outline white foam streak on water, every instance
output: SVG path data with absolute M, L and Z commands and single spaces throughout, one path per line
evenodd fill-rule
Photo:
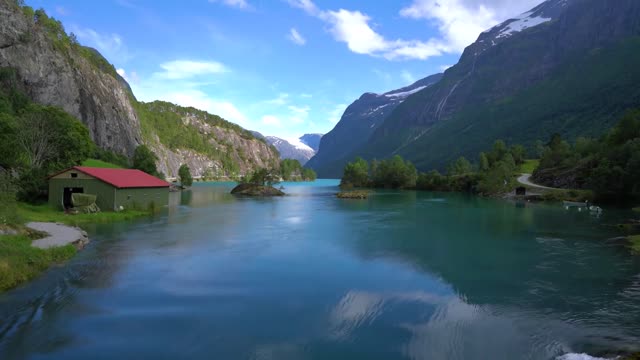
M 596 357 L 593 357 L 587 354 L 581 353 L 583 354 L 571 353 L 556 358 L 556 360 L 610 360 L 608 359 Z

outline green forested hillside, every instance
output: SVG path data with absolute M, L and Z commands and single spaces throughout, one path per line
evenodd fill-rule
M 573 56 L 559 67 L 545 80 L 523 91 L 486 105 L 465 106 L 451 118 L 437 123 L 415 142 L 405 147 L 398 147 L 399 139 L 421 132 L 421 128 L 408 128 L 403 132 L 386 137 L 381 136 L 376 139 L 366 153 L 376 154 L 378 149 L 393 149 L 403 156 L 411 160 L 421 169 L 440 168 L 460 156 L 472 157 L 499 137 L 510 143 L 520 143 L 530 148 L 538 140 L 548 139 L 555 132 L 570 140 L 580 136 L 598 136 L 613 126 L 625 111 L 640 104 L 640 66 L 640 38 L 633 38 L 618 43 L 610 47 L 595 49 L 586 54 Z M 397 119 L 391 118 L 386 121 L 393 123 Z M 476 91 L 483 92 L 480 87 Z
M 246 162 L 249 158 L 248 150 L 244 149 L 242 144 L 237 143 L 235 136 L 242 140 L 260 142 L 273 153 L 273 160 L 277 160 L 277 151 L 270 146 L 262 139 L 255 138 L 252 133 L 233 123 L 227 121 L 218 116 L 190 107 L 183 107 L 168 102 L 158 101 L 147 103 L 134 101 L 134 105 L 140 121 L 143 137 L 146 143 L 154 143 L 159 140 L 162 145 L 172 150 L 187 149 L 205 155 L 211 159 L 220 161 L 225 171 L 229 173 L 237 173 L 240 169 L 239 162 Z M 265 162 L 270 162 L 270 159 L 265 159 Z M 228 135 L 234 133 L 234 137 Z

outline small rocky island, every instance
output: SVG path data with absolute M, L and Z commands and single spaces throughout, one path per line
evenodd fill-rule
M 240 196 L 263 197 L 283 196 L 287 194 L 273 186 L 279 182 L 279 178 L 274 171 L 270 171 L 266 169 L 257 169 L 248 177 L 243 177 L 235 188 L 231 190 L 231 194 Z
M 271 186 L 258 185 L 254 184 L 245 183 L 241 183 L 234 188 L 231 192 L 231 194 L 236 195 L 248 196 L 261 197 L 284 196 L 285 194 L 284 192 Z

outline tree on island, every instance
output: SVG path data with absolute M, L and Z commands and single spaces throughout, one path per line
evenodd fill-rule
M 231 191 L 231 194 L 246 196 L 261 197 L 280 196 L 284 196 L 285 193 L 273 187 L 275 185 L 279 183 L 279 177 L 278 172 L 264 168 L 260 168 L 253 171 L 251 175 L 242 177 L 239 184 Z
M 180 181 L 181 185 L 185 187 L 188 187 L 192 185 L 193 181 L 189 166 L 185 164 L 182 164 L 179 169 L 178 174 Z
M 271 187 L 279 183 L 279 178 L 275 171 L 264 168 L 260 168 L 253 171 L 251 175 L 247 177 L 247 176 L 241 178 L 240 183 L 243 184 L 247 184 L 256 186 Z

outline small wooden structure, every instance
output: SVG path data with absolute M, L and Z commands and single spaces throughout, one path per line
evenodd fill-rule
M 516 196 L 526 196 L 527 191 L 526 187 L 522 186 L 515 188 L 515 192 Z
M 62 210 L 73 207 L 72 194 L 82 193 L 96 195 L 96 203 L 101 210 L 108 211 L 118 211 L 126 209 L 140 209 L 145 210 L 153 207 L 157 208 L 168 205 L 169 191 L 170 184 L 162 180 L 138 170 L 130 169 L 115 169 L 84 167 L 76 166 L 53 175 L 49 177 L 49 202 L 52 206 Z

